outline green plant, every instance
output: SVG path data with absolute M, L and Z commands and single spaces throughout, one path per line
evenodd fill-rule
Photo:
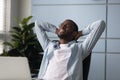
M 32 21 L 31 23 L 29 22 L 32 17 L 33 16 L 29 16 L 25 18 L 21 21 L 19 23 L 18 21 L 18 26 L 14 27 L 12 27 L 11 31 L 10 31 L 12 39 L 11 42 L 4 42 L 5 47 L 6 46 L 9 46 L 9 50 L 7 51 L 8 50 L 4 50 L 2 56 L 16 56 L 27 57 L 29 61 L 29 63 L 33 63 L 33 62 L 36 58 L 37 57 L 41 55 L 39 53 L 43 51 L 40 44 L 39 43 L 36 37 L 36 36 L 33 31 L 34 24 Z
M 4 45 L 9 46 L 10 50 L 9 50 L 7 55 L 10 56 L 19 56 L 28 57 L 28 58 L 33 54 L 35 54 L 39 52 L 42 52 L 42 49 L 36 37 L 36 36 L 33 31 L 34 23 L 32 22 L 33 23 L 28 23 L 32 17 L 33 16 L 28 16 L 30 17 L 25 18 L 21 21 L 19 22 L 19 26 L 13 27 L 12 26 L 12 30 L 10 32 L 12 37 L 12 41 L 10 42 L 4 42 Z M 4 51 L 5 53 L 7 52 L 5 51 Z

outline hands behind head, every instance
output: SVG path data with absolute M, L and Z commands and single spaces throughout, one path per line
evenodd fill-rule
M 75 40 L 78 40 L 82 35 L 83 37 L 82 31 L 78 31 L 77 35 L 75 36 Z
M 58 28 L 57 28 L 55 33 L 58 34 Z

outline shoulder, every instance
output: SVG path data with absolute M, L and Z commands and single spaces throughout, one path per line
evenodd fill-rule
M 58 40 L 52 40 L 51 42 L 55 43 L 60 41 Z
M 49 48 L 57 48 L 59 45 L 59 40 L 53 40 L 49 42 L 48 47 Z

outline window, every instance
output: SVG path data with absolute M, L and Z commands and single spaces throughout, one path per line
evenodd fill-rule
M 3 37 L 4 27 L 4 0 L 0 0 L 0 55 L 2 53 L 3 49 L 3 39 L 4 35 Z
M 3 25 L 4 27 L 4 0 L 0 0 L 0 32 L 3 32 L 4 28 Z

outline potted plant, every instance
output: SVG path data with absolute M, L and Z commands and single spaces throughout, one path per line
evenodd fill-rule
M 31 22 L 29 22 L 32 17 L 33 16 L 29 16 L 25 18 L 22 21 L 18 22 L 18 26 L 12 27 L 11 31 L 10 31 L 12 39 L 11 38 L 11 42 L 4 42 L 5 47 L 6 46 L 9 46 L 9 50 L 4 50 L 1 56 L 16 56 L 27 57 L 27 58 L 29 62 L 30 68 L 32 73 L 38 73 L 38 71 L 34 71 L 34 69 L 39 69 L 40 64 L 42 59 L 42 55 L 40 54 L 39 53 L 43 51 L 42 48 L 37 39 L 36 36 L 33 31 L 34 23 L 34 22 L 29 23 Z

